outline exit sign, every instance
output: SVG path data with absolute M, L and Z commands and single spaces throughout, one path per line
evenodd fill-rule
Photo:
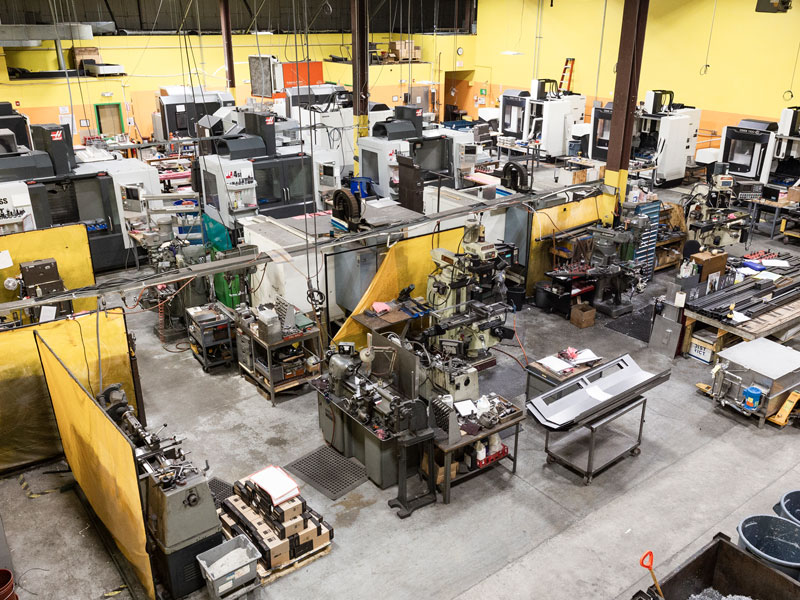
M 480 95 L 484 95 L 485 96 L 487 92 L 486 88 L 481 88 L 480 91 Z

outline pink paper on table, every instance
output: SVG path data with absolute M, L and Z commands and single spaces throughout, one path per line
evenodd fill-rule
M 372 305 L 372 309 L 378 314 L 383 314 L 391 311 L 391 307 L 387 303 L 383 302 L 374 302 Z

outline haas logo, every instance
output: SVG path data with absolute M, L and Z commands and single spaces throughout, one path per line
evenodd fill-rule
M 416 116 L 420 117 L 423 116 L 423 110 L 421 109 L 417 109 L 416 114 Z
M 267 125 L 271 125 L 274 124 L 274 117 L 265 117 L 265 122 Z
M 59 129 L 60 130 L 52 131 L 51 134 L 51 139 L 54 141 L 61 141 L 63 138 L 63 130 Z

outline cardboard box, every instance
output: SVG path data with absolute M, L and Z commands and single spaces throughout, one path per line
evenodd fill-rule
M 701 332 L 692 336 L 689 351 L 689 356 L 706 364 L 711 364 L 714 358 L 715 353 L 713 347 L 714 346 L 713 341 L 709 341 L 706 336 L 700 335 L 704 332 Z
M 700 266 L 700 282 L 706 281 L 709 275 L 719 272 L 724 274 L 728 258 L 728 254 L 724 252 L 717 254 L 712 254 L 709 250 L 691 255 L 692 260 Z
M 794 186 L 789 188 L 787 194 L 787 201 L 790 203 L 800 203 L 800 183 Z
M 253 542 L 262 554 L 262 564 L 268 570 L 282 565 L 291 560 L 291 545 L 289 539 L 281 539 L 269 523 L 264 520 L 251 508 L 246 505 L 242 499 L 236 496 L 232 496 L 223 503 L 223 511 L 220 517 L 223 527 L 230 535 L 244 534 Z
M 73 46 L 70 51 L 70 55 L 75 69 L 81 68 L 82 61 L 87 60 L 92 60 L 99 64 L 103 64 L 101 56 L 97 47 L 77 47 Z
M 297 496 L 278 505 L 273 505 L 271 509 L 271 515 L 273 519 L 279 522 L 286 522 L 299 516 L 307 509 L 307 504 L 305 500 L 302 496 Z
M 572 307 L 570 314 L 570 322 L 574 325 L 580 328 L 585 328 L 593 326 L 595 322 L 596 313 L 596 309 L 588 304 L 577 304 Z
M 444 483 L 444 477 L 445 473 L 444 466 L 434 462 L 435 480 L 436 485 L 440 485 Z M 423 457 L 421 461 L 420 468 L 422 472 L 427 478 L 428 474 L 428 461 L 427 454 L 423 454 Z M 458 470 L 458 461 L 452 461 L 451 466 L 451 471 L 450 475 L 451 481 L 456 477 Z
M 291 547 L 288 539 L 280 539 L 274 531 L 266 525 L 259 528 L 260 537 L 263 542 L 262 550 L 264 565 L 267 569 L 275 568 L 284 564 L 291 560 Z M 263 545 L 267 548 L 269 552 L 264 552 Z
M 308 520 L 304 514 L 284 522 L 279 522 L 272 519 L 267 519 L 271 528 L 274 530 L 280 539 L 285 539 L 293 535 L 298 534 L 306 527 Z

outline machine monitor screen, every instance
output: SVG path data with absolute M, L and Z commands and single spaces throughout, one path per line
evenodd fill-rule
M 602 118 L 598 117 L 597 121 L 596 138 L 596 145 L 599 147 L 608 147 L 611 129 L 611 118 Z

